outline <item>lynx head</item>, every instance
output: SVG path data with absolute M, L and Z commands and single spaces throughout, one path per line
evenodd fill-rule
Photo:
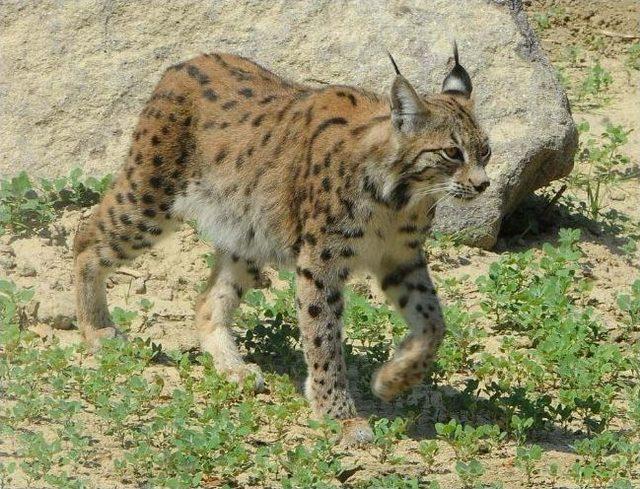
M 471 100 L 472 84 L 467 71 L 460 65 L 457 48 L 454 43 L 454 66 L 444 80 L 441 93 L 423 97 L 419 96 L 408 80 L 401 75 L 393 59 L 391 60 L 396 70 L 396 76 L 391 89 L 391 115 L 393 135 L 398 151 L 395 160 L 398 181 L 411 186 L 413 198 L 431 195 L 449 195 L 459 199 L 472 199 L 484 191 L 491 184 L 484 169 L 491 155 L 487 136 L 477 123 L 473 114 L 473 105 Z

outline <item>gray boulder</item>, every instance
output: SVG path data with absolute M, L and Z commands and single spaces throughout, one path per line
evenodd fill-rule
M 4 3 L 0 18 L 0 175 L 14 174 L 23 169 L 45 176 L 61 175 L 76 165 L 96 175 L 115 171 L 124 159 L 135 119 L 165 67 L 187 58 L 213 50 L 234 52 L 253 58 L 272 70 L 297 81 L 313 79 L 361 86 L 378 92 L 386 92 L 394 75 L 384 50 L 392 51 L 405 76 L 425 92 L 438 90 L 447 68 L 453 37 L 458 41 L 462 61 L 472 76 L 478 117 L 490 134 L 494 154 L 489 172 L 493 182 L 486 194 L 461 210 L 451 201 L 438 207 L 437 230 L 466 233 L 467 241 L 486 248 L 494 245 L 502 217 L 530 192 L 571 172 L 577 137 L 566 97 L 528 24 L 519 0 L 437 0 L 425 1 L 377 0 L 352 0 L 274 1 L 236 0 L 156 2 L 121 0 L 86 0 L 79 2 L 20 1 Z

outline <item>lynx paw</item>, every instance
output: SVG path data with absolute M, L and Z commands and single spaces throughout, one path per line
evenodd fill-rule
M 88 345 L 94 350 L 100 347 L 102 340 L 109 339 L 117 337 L 126 338 L 125 334 L 114 326 L 107 326 L 99 329 L 87 328 L 83 330 L 85 339 Z
M 342 437 L 341 442 L 347 446 L 354 446 L 365 445 L 373 442 L 374 438 L 374 434 L 367 420 L 362 418 L 357 417 L 344 420 L 341 421 L 342 427 Z
M 257 394 L 265 390 L 265 381 L 263 375 L 259 366 L 255 364 L 250 363 L 248 364 L 242 364 L 224 369 L 223 371 L 229 381 L 241 384 L 250 376 L 254 375 L 254 382 L 255 384 L 254 389 Z

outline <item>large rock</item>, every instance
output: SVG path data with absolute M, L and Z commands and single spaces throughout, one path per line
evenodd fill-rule
M 473 78 L 478 117 L 490 133 L 494 154 L 489 172 L 494 181 L 486 194 L 462 211 L 447 202 L 438 209 L 437 228 L 446 231 L 468 230 L 471 241 L 488 248 L 494 244 L 501 217 L 531 191 L 570 172 L 576 144 L 576 132 L 564 94 L 529 25 L 518 0 L 436 0 L 268 1 L 234 0 L 162 2 L 119 0 L 90 0 L 71 2 L 24 0 L 3 3 L 0 15 L 0 172 L 5 175 L 24 169 L 36 174 L 51 176 L 64 173 L 76 165 L 97 174 L 115 171 L 124 159 L 136 117 L 165 67 L 205 51 L 221 50 L 243 54 L 294 80 L 320 79 L 329 82 L 351 84 L 386 93 L 394 75 L 384 50 L 390 49 L 405 75 L 425 92 L 438 90 L 446 70 L 453 36 L 458 40 L 462 60 Z

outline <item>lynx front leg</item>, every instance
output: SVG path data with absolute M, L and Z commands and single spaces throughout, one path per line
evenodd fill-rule
M 297 299 L 299 323 L 306 362 L 308 367 L 308 374 L 305 386 L 305 393 L 316 416 L 328 416 L 343 421 L 343 439 L 348 444 L 356 444 L 370 442 L 373 436 L 366 420 L 357 418 L 355 405 L 349 391 L 342 345 L 342 314 L 344 306 L 342 292 L 346 269 L 337 267 L 335 263 L 319 263 L 303 253 L 298 261 L 297 274 Z
M 445 331 L 445 327 L 439 302 L 425 263 L 421 255 L 417 255 L 404 263 L 387 266 L 380 275 L 381 287 L 403 316 L 410 328 L 410 332 L 400 345 L 393 358 L 379 369 L 373 377 L 372 388 L 375 395 L 384 400 L 388 401 L 404 390 L 421 381 L 427 368 L 432 362 Z

